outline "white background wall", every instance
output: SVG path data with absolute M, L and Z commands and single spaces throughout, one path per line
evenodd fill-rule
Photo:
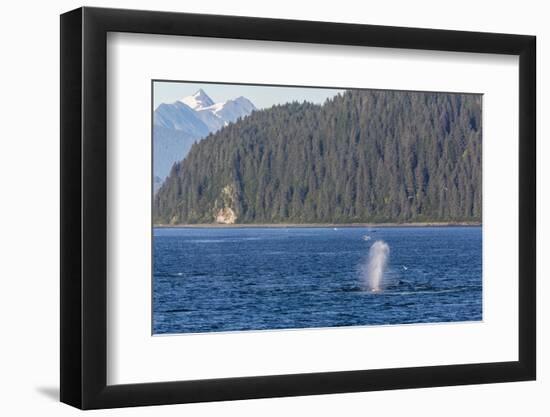
M 0 415 L 75 415 L 78 411 L 57 402 L 58 389 L 59 219 L 59 14 L 82 5 L 79 1 L 63 0 L 54 3 L 33 1 L 4 2 L 0 22 L 1 62 L 0 114 L 1 128 L 0 176 L 3 196 L 0 211 L 4 224 L 0 231 L 0 280 L 0 319 L 2 334 L 0 349 Z M 550 209 L 550 191 L 543 188 L 550 178 L 550 165 L 542 166 L 550 157 L 550 146 L 542 140 L 549 132 L 543 117 L 550 91 L 542 70 L 548 71 L 550 29 L 544 2 L 535 0 L 487 2 L 467 0 L 449 2 L 437 1 L 312 1 L 280 0 L 268 2 L 253 0 L 215 0 L 187 2 L 163 0 L 89 1 L 85 5 L 303 19 L 420 27 L 533 34 L 538 36 L 538 171 L 538 259 L 538 361 L 538 381 L 534 382 L 291 398 L 99 411 L 93 415 L 164 416 L 185 414 L 194 416 L 345 415 L 390 415 L 425 416 L 514 415 L 545 416 L 550 414 L 550 363 L 548 359 L 550 330 L 547 320 L 550 314 L 550 285 L 546 279 L 550 270 L 545 258 L 550 250 L 550 221 L 541 214 Z

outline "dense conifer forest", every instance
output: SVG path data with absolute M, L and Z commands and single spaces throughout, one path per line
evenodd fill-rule
M 338 223 L 389 222 L 442 222 L 481 221 L 482 208 L 481 129 L 481 95 L 364 90 L 350 90 L 327 101 L 322 106 L 309 103 L 290 103 L 255 112 L 194 144 L 184 160 L 175 164 L 170 174 L 154 198 L 154 224 L 233 223 Z

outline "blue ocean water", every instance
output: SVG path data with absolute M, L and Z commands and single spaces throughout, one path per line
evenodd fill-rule
M 153 334 L 308 328 L 341 326 L 470 321 L 482 320 L 482 227 L 402 227 L 380 228 L 163 228 L 154 229 Z M 390 252 L 379 292 L 364 291 L 364 272 L 370 248 L 377 241 L 387 242 Z

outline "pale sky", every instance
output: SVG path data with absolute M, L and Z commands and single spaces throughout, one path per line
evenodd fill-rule
M 283 104 L 288 102 L 297 101 L 301 102 L 306 101 L 318 104 L 323 104 L 326 99 L 344 91 L 340 89 L 327 88 L 291 87 L 253 85 L 231 84 L 201 83 L 154 81 L 154 106 L 155 110 L 161 103 L 172 103 L 183 97 L 191 95 L 201 88 L 211 97 L 214 102 L 220 102 L 242 96 L 247 98 L 259 109 L 268 108 L 276 104 Z

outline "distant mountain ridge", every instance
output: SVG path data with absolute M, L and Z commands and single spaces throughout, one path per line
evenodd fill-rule
M 173 164 L 183 159 L 193 144 L 197 141 L 233 122 L 252 113 L 256 108 L 250 100 L 242 96 L 234 99 L 216 103 L 208 96 L 204 90 L 200 89 L 194 94 L 171 103 L 161 103 L 154 112 L 153 123 L 153 161 L 154 191 L 156 192 L 164 180 L 169 174 Z
M 155 224 L 230 223 L 252 224 L 275 223 L 481 222 L 482 209 L 482 137 L 481 96 L 473 94 L 406 92 L 370 90 L 350 90 L 327 101 L 321 106 L 310 103 L 289 103 L 258 111 L 214 134 L 192 147 L 186 158 L 175 166 L 154 199 L 153 214 Z

